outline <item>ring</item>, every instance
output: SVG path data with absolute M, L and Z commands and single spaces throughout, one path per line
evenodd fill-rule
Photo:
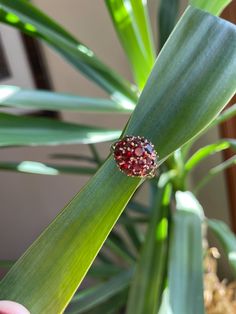
M 111 147 L 114 159 L 119 169 L 128 176 L 134 177 L 147 178 L 152 178 L 156 175 L 158 166 L 157 162 L 158 156 L 153 144 L 144 137 L 128 135 L 114 143 Z

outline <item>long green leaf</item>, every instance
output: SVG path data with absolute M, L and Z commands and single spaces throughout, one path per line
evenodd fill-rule
M 146 1 L 138 0 L 105 0 L 118 35 L 130 62 L 136 82 L 141 89 L 144 86 L 153 66 L 155 59 L 154 48 L 152 36 L 148 14 L 146 6 Z
M 235 92 L 236 86 L 236 30 L 234 25 L 193 8 L 189 8 L 180 22 L 159 56 L 125 132 L 127 134 L 143 135 L 152 141 L 156 147 L 160 156 L 160 164 L 171 153 L 202 130 L 216 115 L 224 106 Z M 127 177 L 118 170 L 111 155 L 96 174 L 65 208 L 61 213 L 13 267 L 0 284 L 0 298 L 15 300 L 23 304 L 34 314 L 41 314 L 53 312 L 61 314 L 81 282 L 113 226 L 131 197 L 141 182 L 141 179 Z
M 197 185 L 194 190 L 194 193 L 198 194 L 200 190 L 207 184 L 217 175 L 228 168 L 236 165 L 236 155 L 235 155 L 230 158 L 216 166 L 211 169 L 206 176 L 203 177 Z
M 133 271 L 123 271 L 123 272 L 110 279 L 106 282 L 102 283 L 97 286 L 91 288 L 84 291 L 82 291 L 75 295 L 71 302 L 71 305 L 68 310 L 69 313 L 80 314 L 84 313 L 89 310 L 96 309 L 97 306 L 105 302 L 115 295 L 124 290 L 129 286 L 133 273 Z
M 204 314 L 203 289 L 203 259 L 202 248 L 201 225 L 201 221 L 203 217 L 203 211 L 200 205 L 191 192 L 179 192 L 176 193 L 177 210 L 173 217 L 173 221 L 170 250 L 168 278 L 169 286 L 169 298 L 173 314 Z
M 221 13 L 224 9 L 232 0 L 190 0 L 189 3 L 194 6 L 198 8 L 206 11 L 212 14 L 216 15 L 220 15 Z
M 236 65 L 236 60 L 231 54 L 235 54 L 236 43 L 234 43 L 235 33 L 235 26 L 230 23 L 216 17 L 212 16 L 207 13 L 190 7 L 184 17 L 180 21 L 177 27 L 160 54 L 143 92 L 140 97 L 139 106 L 135 108 L 128 125 L 128 134 L 140 134 L 147 137 L 155 144 L 161 158 L 168 155 L 204 129 L 222 109 L 221 103 L 226 103 L 235 93 L 236 77 L 236 72 L 232 66 Z M 172 125 L 166 126 L 167 121 L 173 121 Z M 229 74 L 231 78 L 230 82 L 225 80 Z M 137 121 L 142 121 L 142 129 Z M 143 104 L 150 104 L 146 108 Z M 158 115 L 163 118 L 157 120 Z M 157 133 L 162 135 L 157 138 Z M 226 45 L 228 49 L 225 52 Z M 223 88 L 227 85 L 226 89 Z
M 194 153 L 186 163 L 185 166 L 185 170 L 188 171 L 192 170 L 195 167 L 205 158 L 211 155 L 221 151 L 225 150 L 229 148 L 236 150 L 236 140 L 234 139 L 222 139 L 217 142 L 206 146 L 201 148 L 195 153 Z
M 33 174 L 48 175 L 71 174 L 76 174 L 91 175 L 95 173 L 96 169 L 95 168 L 70 166 L 64 165 L 58 165 L 38 162 L 32 161 L 23 161 L 19 162 L 0 162 L 0 171 L 12 171 L 22 173 Z
M 223 248 L 227 255 L 228 259 L 229 262 L 233 270 L 235 275 L 236 275 L 236 238 L 235 236 L 229 228 L 223 221 L 212 219 L 207 219 L 206 221 L 209 227 L 213 232 L 222 245 Z
M 159 47 L 162 48 L 167 40 L 175 25 L 176 24 L 179 11 L 180 0 L 161 0 L 160 6 L 158 9 L 159 16 L 158 23 L 159 43 Z
M 155 198 L 153 204 L 153 213 L 149 225 L 145 241 L 142 248 L 140 257 L 136 267 L 135 275 L 131 287 L 129 294 L 128 301 L 127 314 L 147 314 L 145 313 L 156 314 L 160 305 L 162 290 L 164 285 L 163 284 L 165 277 L 165 266 L 167 258 L 167 254 L 168 216 L 167 206 L 169 205 L 170 191 L 170 186 L 167 184 L 167 189 L 163 186 L 159 186 L 159 190 L 155 189 Z
M 0 146 L 17 146 L 22 145 L 26 146 L 47 145 L 72 144 L 79 143 L 85 144 L 90 143 L 94 143 L 113 140 L 120 136 L 120 131 L 116 130 L 107 130 L 105 129 L 63 122 L 47 118 L 17 116 L 4 113 L 0 113 Z
M 95 98 L 83 97 L 67 94 L 38 90 L 31 90 L 21 89 L 20 87 L 12 86 L 6 86 L 2 85 L 0 88 L 0 106 L 35 109 L 60 111 L 61 110 L 69 111 L 96 112 L 114 112 L 129 113 L 134 109 L 134 105 L 131 103 L 117 103 L 111 100 Z
M 0 21 L 1 21 L 19 29 L 31 36 L 39 38 L 43 40 L 58 52 L 68 61 L 83 73 L 99 85 L 110 94 L 113 99 L 119 101 L 120 103 L 125 102 L 125 103 L 136 102 L 137 98 L 136 93 L 131 85 L 100 61 L 90 49 L 80 42 L 53 20 L 50 18 L 27 1 L 23 0 L 0 0 Z

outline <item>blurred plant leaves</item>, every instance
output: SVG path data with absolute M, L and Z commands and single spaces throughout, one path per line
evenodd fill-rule
M 93 51 L 80 42 L 75 38 L 56 22 L 27 1 L 23 0 L 0 0 L 0 21 L 15 27 L 31 36 L 41 39 L 47 43 L 76 68 L 78 69 L 90 79 L 97 83 L 101 87 L 110 94 L 111 98 L 120 103 L 124 103 L 128 104 L 137 102 L 137 94 L 133 86 L 100 61 L 95 55 Z
M 128 287 L 133 274 L 133 269 L 128 271 L 124 271 L 113 277 L 107 281 L 103 283 L 101 283 L 94 287 L 83 290 L 77 293 L 71 301 L 71 303 L 68 309 L 65 313 L 69 313 L 80 314 L 85 313 L 89 310 L 96 310 L 97 306 L 107 301 L 122 291 L 127 290 Z
M 212 122 L 211 126 L 214 126 L 224 122 L 231 118 L 233 118 L 236 114 L 236 104 L 235 104 L 231 106 L 226 109 Z
M 0 106 L 6 107 L 25 108 L 47 110 L 51 110 L 58 111 L 62 110 L 66 111 L 93 112 L 102 113 L 106 112 L 111 113 L 115 112 L 126 113 L 131 113 L 135 106 L 131 103 L 117 103 L 114 101 L 108 99 L 104 99 L 85 97 L 78 96 L 69 94 L 65 94 L 47 91 L 39 90 L 31 90 L 21 89 L 20 87 L 12 86 L 8 86 L 0 85 Z
M 22 173 L 33 174 L 48 175 L 71 174 L 93 175 L 97 170 L 95 168 L 87 167 L 82 167 L 63 165 L 50 164 L 46 163 L 32 161 L 10 162 L 2 162 L 1 160 L 0 165 L 0 171 L 12 171 Z
M 234 275 L 236 275 L 236 239 L 235 235 L 226 224 L 222 221 L 221 221 L 214 219 L 207 219 L 206 222 L 210 229 L 214 234 L 216 237 L 220 242 L 227 256 L 229 262 L 234 272 Z
M 209 170 L 209 171 L 206 176 L 203 177 L 194 189 L 194 193 L 196 194 L 207 184 L 217 175 L 228 168 L 236 165 L 236 155 L 235 155 L 230 158 L 226 160 L 218 165 Z
M 185 165 L 185 170 L 188 171 L 192 170 L 195 167 L 205 158 L 206 158 L 211 155 L 216 153 L 227 149 L 230 148 L 234 150 L 236 150 L 236 139 L 222 139 L 217 142 L 212 144 L 210 144 L 201 148 L 191 156 Z
M 121 132 L 117 130 L 108 130 L 101 128 L 90 126 L 74 124 L 55 120 L 54 119 L 23 116 L 18 116 L 4 113 L 0 113 L 0 147 L 19 146 L 57 145 L 66 144 L 82 144 L 95 143 L 113 140 L 118 138 L 120 136 Z
M 179 12 L 180 0 L 161 0 L 160 5 L 158 9 L 158 23 L 159 43 L 159 48 L 161 49 L 164 45 L 169 36 L 173 29 L 177 21 L 178 14 Z
M 182 314 L 184 313 L 201 314 L 205 313 L 204 309 L 203 294 L 203 263 L 202 240 L 201 224 L 204 217 L 202 208 L 192 193 L 188 192 L 182 192 L 178 191 L 176 194 L 176 204 L 177 210 L 173 216 L 170 244 L 169 262 L 168 279 L 170 304 L 173 314 Z
M 210 15 L 198 9 L 188 8 L 177 27 L 160 54 L 127 127 L 123 133 L 144 136 L 153 142 L 159 154 L 161 163 L 173 152 L 192 138 L 205 128 L 222 109 L 235 92 L 236 88 L 236 29 L 234 25 Z M 142 183 L 141 179 L 127 177 L 118 170 L 111 155 L 96 174 L 65 208 L 52 223 L 10 270 L 0 284 L 0 298 L 14 300 L 23 304 L 34 314 L 55 312 L 60 314 L 64 310 L 86 274 L 94 259 L 121 213 L 138 186 Z M 193 242 L 197 242 L 196 259 L 191 260 L 199 271 L 201 254 L 198 254 L 199 219 L 194 213 L 184 213 L 187 223 L 194 227 Z M 200 296 L 193 301 L 197 307 L 201 308 Z M 187 295 L 189 302 L 191 298 Z
M 195 7 L 201 9 L 210 13 L 217 16 L 221 14 L 224 9 L 232 0 L 189 0 L 190 4 Z
M 153 194 L 153 201 L 152 210 L 153 210 L 144 244 L 143 244 L 140 256 L 136 266 L 135 274 L 131 286 L 128 299 L 127 314 L 147 314 L 145 313 L 156 314 L 161 302 L 161 297 L 164 285 L 164 281 L 166 276 L 165 267 L 167 261 L 168 233 L 168 209 L 170 201 L 171 189 L 170 185 L 159 186 L 159 190 L 156 185 Z
M 150 24 L 146 1 L 138 0 L 105 0 L 111 16 L 114 26 L 131 65 L 135 80 L 140 89 L 143 88 L 152 69 L 155 59 L 153 39 Z

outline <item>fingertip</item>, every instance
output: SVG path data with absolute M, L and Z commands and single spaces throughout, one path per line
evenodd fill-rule
M 0 314 L 30 314 L 30 312 L 22 305 L 16 302 L 4 300 L 0 301 Z

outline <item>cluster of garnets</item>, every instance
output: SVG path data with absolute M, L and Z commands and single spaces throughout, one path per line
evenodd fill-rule
M 155 175 L 157 167 L 157 154 L 154 148 L 153 144 L 143 137 L 137 136 L 126 136 L 115 143 L 112 147 L 114 158 L 120 170 L 129 176 L 140 177 L 152 177 Z

